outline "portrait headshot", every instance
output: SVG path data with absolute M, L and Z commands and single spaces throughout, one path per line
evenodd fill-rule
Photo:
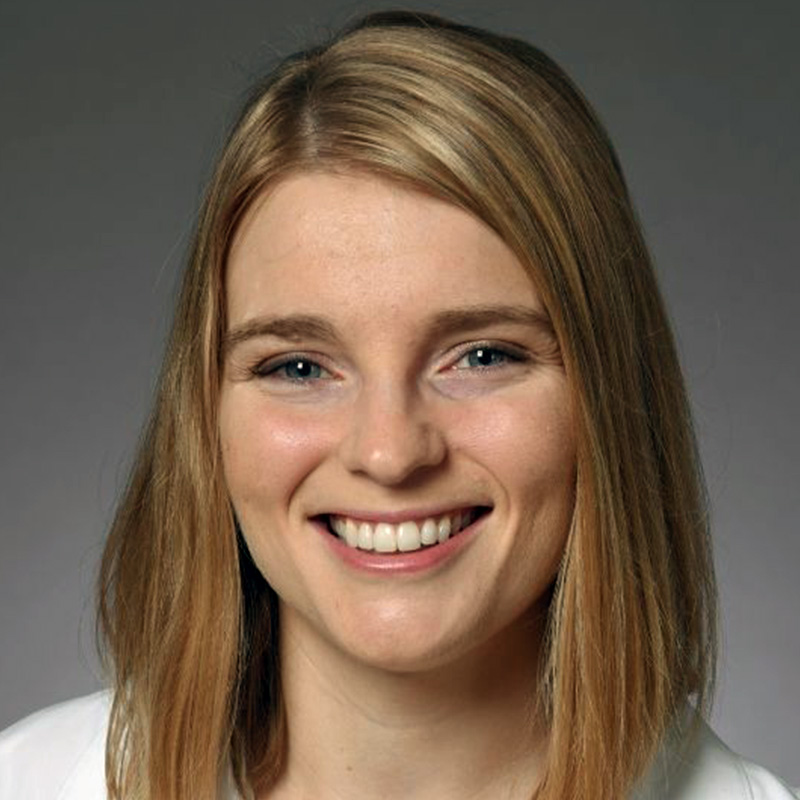
M 399 6 L 389 2 L 58 3 L 11 1 L 0 14 L 4 63 L 2 151 L 2 504 L 0 508 L 0 800 L 791 800 L 800 796 L 800 537 L 798 527 L 800 368 L 800 248 L 795 234 L 800 206 L 800 59 L 794 38 L 800 7 L 785 0 L 757 4 L 516 2 L 493 7 L 470 0 Z

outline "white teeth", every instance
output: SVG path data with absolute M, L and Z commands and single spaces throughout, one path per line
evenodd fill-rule
M 356 548 L 358 545 L 359 536 L 358 527 L 353 520 L 348 519 L 346 522 L 344 536 L 347 544 L 352 548 Z
M 477 516 L 475 508 L 450 515 L 445 515 L 437 519 L 427 518 L 420 524 L 411 520 L 395 525 L 383 522 L 374 525 L 341 516 L 329 516 L 330 529 L 350 547 L 379 553 L 410 552 L 447 541 L 453 535 L 471 524 Z
M 430 545 L 438 542 L 438 527 L 435 521 L 431 519 L 426 519 L 424 522 L 420 531 L 421 545 Z
M 443 517 L 440 521 L 438 527 L 438 542 L 443 543 L 448 539 L 451 533 L 451 521 L 449 517 Z
M 387 523 L 379 523 L 374 530 L 373 547 L 376 552 L 387 553 L 395 552 L 397 549 L 397 536 L 395 527 Z
M 373 550 L 373 535 L 372 526 L 367 523 L 363 523 L 358 528 L 357 543 L 358 549 L 369 550 Z
M 421 547 L 421 537 L 418 525 L 414 522 L 403 522 L 397 528 L 397 549 L 404 552 L 414 551 Z

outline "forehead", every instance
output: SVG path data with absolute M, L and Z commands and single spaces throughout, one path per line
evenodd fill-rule
M 227 264 L 226 283 L 229 320 L 236 323 L 264 313 L 293 313 L 325 307 L 332 313 L 361 311 L 365 314 L 409 312 L 409 302 L 420 315 L 435 307 L 491 302 L 525 304 L 542 311 L 533 283 L 510 249 L 485 223 L 455 205 L 383 178 L 362 174 L 325 173 L 299 173 L 283 179 L 263 194 L 246 215 L 234 239 Z

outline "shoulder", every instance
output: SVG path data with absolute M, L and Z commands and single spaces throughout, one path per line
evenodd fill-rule
M 105 691 L 52 706 L 35 713 L 0 733 L 0 800 L 104 800 L 106 796 L 104 771 L 105 755 L 105 742 L 110 706 L 110 695 Z
M 765 769 L 746 760 L 729 749 L 706 724 L 702 724 L 692 744 L 688 749 L 680 747 L 677 739 L 665 745 L 639 790 L 634 796 L 635 800 L 797 800 L 798 795 L 778 778 Z

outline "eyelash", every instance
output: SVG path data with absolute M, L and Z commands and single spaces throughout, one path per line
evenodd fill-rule
M 484 372 L 503 368 L 512 364 L 525 364 L 531 359 L 522 351 L 512 347 L 489 342 L 483 342 L 471 345 L 459 353 L 457 357 L 446 370 L 462 371 L 473 370 Z M 321 374 L 330 372 L 316 360 L 302 354 L 288 354 L 276 360 L 259 362 L 250 370 L 253 376 L 260 379 L 278 378 L 289 383 L 301 385 L 327 379 Z M 490 364 L 478 364 L 459 367 L 457 365 L 473 354 L 490 354 Z M 300 376 L 287 374 L 287 369 L 303 365 L 319 374 Z
M 254 377 L 261 378 L 271 378 L 277 376 L 280 371 L 284 371 L 282 379 L 290 383 L 301 384 L 323 379 L 321 375 L 299 377 L 286 374 L 286 370 L 291 366 L 304 365 L 315 368 L 321 372 L 329 372 L 317 361 L 301 354 L 289 354 L 276 361 L 260 362 L 253 367 L 251 371 Z
M 490 342 L 484 342 L 471 345 L 460 353 L 452 368 L 458 370 L 470 369 L 482 371 L 499 369 L 512 364 L 525 363 L 529 361 L 528 355 L 519 349 L 508 346 Z M 461 368 L 456 365 L 473 354 L 488 353 L 492 355 L 492 364 L 480 364 Z M 502 358 L 502 363 L 495 363 L 498 355 Z

